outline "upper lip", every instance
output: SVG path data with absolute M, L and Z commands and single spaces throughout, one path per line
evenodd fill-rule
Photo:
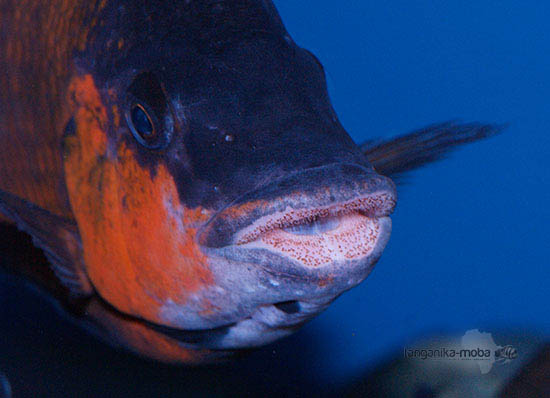
M 319 167 L 302 170 L 283 178 L 278 179 L 247 193 L 219 212 L 209 221 L 199 236 L 199 243 L 205 247 L 216 248 L 250 242 L 262 234 L 277 228 L 283 228 L 312 222 L 324 217 L 341 216 L 354 212 L 371 217 L 385 217 L 393 211 L 396 201 L 395 186 L 391 180 L 357 164 L 335 163 Z
M 290 209 L 286 211 L 268 216 L 261 217 L 244 230 L 239 231 L 235 244 L 240 245 L 254 241 L 260 236 L 276 229 L 282 229 L 306 224 L 331 217 L 339 217 L 354 213 L 358 213 L 373 218 L 386 216 L 390 214 L 395 205 L 395 200 L 391 193 L 383 191 L 360 196 L 354 199 L 344 202 L 336 203 L 321 207 L 306 208 L 300 209 Z

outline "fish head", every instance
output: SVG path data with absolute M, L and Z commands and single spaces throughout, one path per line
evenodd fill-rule
M 223 3 L 228 9 L 203 11 L 204 1 L 173 8 L 119 7 L 106 14 L 104 25 L 81 58 L 69 90 L 75 116 L 74 128 L 65 138 L 65 166 L 68 192 L 81 235 L 88 277 L 101 298 L 116 310 L 143 323 L 148 330 L 190 348 L 235 349 L 259 346 L 289 334 L 328 306 L 337 296 L 364 280 L 384 250 L 391 231 L 390 215 L 396 203 L 395 185 L 389 179 L 377 174 L 338 120 L 329 99 L 323 68 L 314 55 L 293 43 L 270 2 L 247 2 L 247 8 Z

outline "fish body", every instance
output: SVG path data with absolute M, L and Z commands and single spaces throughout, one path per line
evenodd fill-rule
M 234 350 L 262 345 L 287 335 L 327 307 L 337 296 L 364 280 L 380 256 L 391 234 L 390 215 L 397 202 L 394 182 L 377 172 L 368 159 L 369 153 L 393 175 L 437 158 L 460 140 L 456 139 L 457 125 L 449 123 L 434 140 L 435 128 L 400 140 L 397 145 L 380 144 L 359 148 L 341 126 L 328 98 L 323 67 L 313 55 L 292 41 L 271 1 L 131 1 L 125 0 L 77 1 L 54 0 L 50 2 L 1 0 L 0 75 L 0 213 L 32 237 L 46 254 L 66 300 L 79 300 L 88 323 L 96 325 L 106 339 L 160 360 L 192 363 L 211 360 Z M 482 138 L 495 130 L 489 126 L 469 125 L 464 136 Z

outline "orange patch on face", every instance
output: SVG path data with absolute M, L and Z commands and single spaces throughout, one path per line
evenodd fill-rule
M 113 117 L 113 121 L 114 127 L 118 127 L 120 124 L 120 116 L 118 108 L 116 105 L 113 105 L 111 110 Z
M 115 150 L 108 150 L 107 131 L 107 113 L 91 76 L 87 75 L 73 79 L 71 90 L 75 111 L 76 134 L 66 138 L 65 170 L 67 185 L 72 208 L 79 227 L 83 245 L 87 273 L 94 286 L 102 297 L 119 310 L 155 322 L 162 323 L 158 310 L 168 300 L 183 305 L 190 294 L 214 283 L 206 259 L 197 246 L 195 239 L 197 228 L 210 217 L 199 209 L 190 210 L 181 205 L 174 180 L 164 165 L 159 165 L 153 173 L 139 165 L 132 151 L 123 143 Z

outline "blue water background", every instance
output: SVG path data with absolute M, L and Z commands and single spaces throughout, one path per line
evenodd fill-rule
M 318 376 L 323 379 L 345 377 L 373 364 L 393 349 L 399 349 L 413 338 L 440 331 L 460 333 L 477 327 L 489 332 L 499 329 L 517 329 L 550 336 L 550 23 L 550 3 L 533 1 L 375 1 L 299 1 L 277 0 L 276 4 L 290 33 L 300 45 L 313 51 L 325 66 L 331 99 L 343 125 L 358 143 L 374 137 L 391 137 L 432 123 L 453 119 L 511 124 L 501 136 L 463 148 L 446 160 L 414 173 L 400 189 L 398 206 L 393 219 L 393 234 L 385 252 L 374 271 L 364 283 L 341 297 L 324 314 L 307 326 L 307 331 L 322 348 L 311 362 L 318 365 Z
M 176 368 L 136 358 L 102 344 L 62 319 L 50 305 L 22 285 L 0 278 L 0 369 L 11 381 L 15 396 L 116 396 L 120 397 L 185 396 L 242 395 L 247 391 L 275 395 L 291 392 L 302 395 L 337 392 L 339 387 L 367 372 L 417 339 L 439 333 L 462 333 L 475 328 L 491 333 L 507 329 L 550 339 L 549 282 L 550 123 L 550 3 L 534 1 L 376 1 L 275 0 L 283 19 L 295 42 L 313 51 L 326 67 L 331 98 L 342 123 L 356 141 L 392 137 L 432 123 L 455 119 L 511 124 L 502 135 L 460 149 L 448 159 L 415 172 L 399 190 L 399 203 L 393 218 L 394 229 L 389 245 L 373 273 L 363 284 L 340 297 L 328 310 L 291 337 L 251 354 L 248 358 L 220 367 L 195 369 Z

